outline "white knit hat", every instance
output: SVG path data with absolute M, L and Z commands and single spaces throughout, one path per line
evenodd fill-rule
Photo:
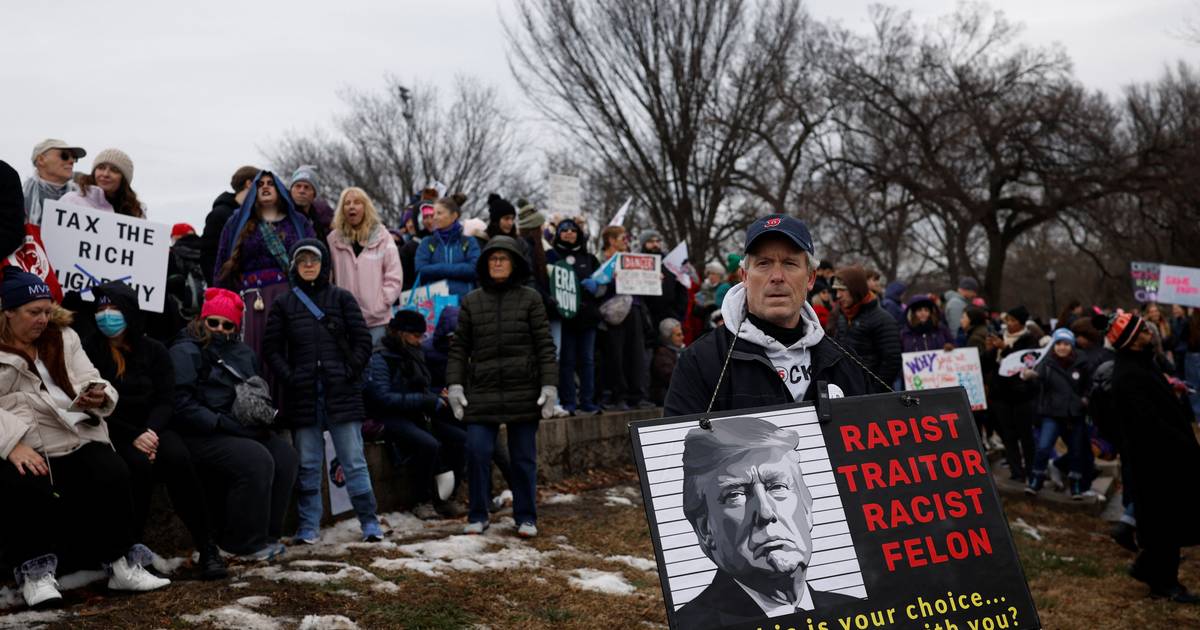
M 132 183 L 134 168 L 131 158 L 124 152 L 115 148 L 109 148 L 101 151 L 94 157 L 93 164 L 93 168 L 103 163 L 108 163 L 117 168 L 125 178 L 128 183 Z

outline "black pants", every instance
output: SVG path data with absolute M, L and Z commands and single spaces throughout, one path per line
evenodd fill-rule
M 1032 400 L 1013 402 L 997 397 L 992 403 L 991 413 L 1000 432 L 1005 449 L 1005 455 L 1012 477 L 1024 477 L 1032 472 L 1035 449 L 1032 430 L 1033 406 Z
M 1150 585 L 1152 589 L 1161 590 L 1166 589 L 1178 584 L 1178 571 L 1180 563 L 1180 554 L 1181 548 L 1177 545 L 1167 544 L 1161 545 L 1155 544 L 1151 541 L 1142 541 L 1152 543 L 1143 547 L 1135 561 L 1134 572 L 1140 579 Z
M 466 477 L 466 462 L 465 453 L 466 427 L 456 420 L 445 420 L 438 418 L 427 424 L 406 419 L 393 419 L 386 422 L 385 436 L 406 458 L 414 477 L 412 486 L 414 503 L 429 502 L 436 496 L 433 492 L 435 475 L 447 471 L 453 471 L 455 475 L 455 486 Z
M 7 563 L 17 569 L 27 561 L 49 554 L 59 556 L 59 568 L 66 566 L 89 569 L 122 558 L 133 545 L 133 514 L 129 470 L 110 445 L 92 442 L 69 454 L 49 459 L 52 475 L 36 476 L 30 473 L 23 475 L 8 461 L 0 462 L 0 496 L 4 496 L 5 514 L 0 520 L 0 532 Z
M 611 403 L 616 404 L 623 402 L 633 406 L 645 398 L 645 383 L 648 373 L 645 361 L 645 349 L 643 323 L 644 313 L 642 304 L 634 304 L 623 322 L 617 326 L 609 325 L 605 336 L 605 385 L 611 392 Z
M 182 438 L 176 432 L 165 430 L 158 434 L 159 444 L 154 462 L 132 444 L 131 440 L 114 438 L 116 450 L 130 470 L 134 513 L 133 532 L 136 540 L 142 540 L 149 515 L 149 508 L 155 482 L 165 483 L 174 510 L 190 533 L 195 547 L 200 550 L 211 538 L 210 523 L 204 492 L 187 447 Z
M 298 471 L 299 457 L 290 443 L 277 435 L 257 439 L 221 434 L 207 436 L 186 436 L 184 440 L 209 497 L 220 497 L 219 503 L 212 503 L 214 512 L 220 514 L 220 519 L 214 519 L 216 540 L 223 549 L 235 554 L 251 554 L 282 537 L 284 516 L 291 499 Z

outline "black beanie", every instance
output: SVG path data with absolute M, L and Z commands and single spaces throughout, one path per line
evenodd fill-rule
M 1005 313 L 1018 321 L 1023 325 L 1027 323 L 1030 315 L 1028 309 L 1023 306 L 1016 306 Z
M 425 333 L 427 329 L 427 323 L 424 316 L 419 312 L 405 309 L 397 311 L 388 324 L 389 329 L 399 332 L 420 333 Z
M 495 193 L 490 193 L 487 199 L 487 204 L 489 212 L 489 222 L 497 225 L 502 217 L 511 215 L 516 217 L 517 213 L 516 209 L 511 203 Z

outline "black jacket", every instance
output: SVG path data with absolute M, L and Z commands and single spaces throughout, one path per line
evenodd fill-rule
M 878 375 L 881 380 L 890 385 L 896 380 L 901 368 L 901 348 L 899 328 L 895 320 L 887 311 L 880 307 L 879 300 L 875 299 L 861 306 L 857 316 L 852 320 L 848 320 L 843 312 L 838 311 L 835 326 L 837 340 L 847 349 L 855 353 L 871 371 Z M 886 391 L 872 378 L 867 380 L 870 393 Z
M 1082 419 L 1085 412 L 1083 401 L 1089 390 L 1091 377 L 1083 357 L 1076 355 L 1068 368 L 1064 366 L 1052 355 L 1044 358 L 1035 370 L 1039 389 L 1035 409 L 1036 414 L 1062 420 L 1069 419 Z
M 94 289 L 95 296 L 109 298 L 125 317 L 127 326 L 124 336 L 129 345 L 129 350 L 123 353 L 125 364 L 124 375 L 119 377 L 108 338 L 93 328 L 83 342 L 84 350 L 101 375 L 113 385 L 119 394 L 118 402 L 112 414 L 106 418 L 113 441 L 129 443 L 150 428 L 160 434 L 169 424 L 172 416 L 174 400 L 174 370 L 169 352 L 162 343 L 144 334 L 144 317 L 138 307 L 138 298 L 133 289 L 124 283 L 109 282 Z
M 688 300 L 688 290 L 677 280 L 673 274 L 664 267 L 661 284 L 662 296 L 644 296 L 643 300 L 651 320 L 652 327 L 656 333 L 659 324 L 665 319 L 674 318 L 682 323 L 685 320 Z
M 287 423 L 295 428 L 317 424 L 317 382 L 322 383 L 328 421 L 333 424 L 364 420 L 364 410 L 361 392 L 361 377 L 371 354 L 371 337 L 358 303 L 350 292 L 330 284 L 331 265 L 328 250 L 323 243 L 315 239 L 302 239 L 293 245 L 291 255 L 300 247 L 314 246 L 321 250 L 323 262 L 319 276 L 312 283 L 301 280 L 294 266 L 289 273 L 292 287 L 299 287 L 324 314 L 324 320 L 319 322 L 298 296 L 291 291 L 280 295 L 272 305 L 268 318 L 262 351 L 266 362 L 286 391 L 282 404 Z
M 1022 380 L 1019 374 L 1007 377 L 995 374 L 990 384 L 990 396 L 995 399 L 1014 404 L 1030 401 L 1037 395 L 1038 385 L 1034 382 Z M 1007 347 L 999 349 L 995 355 L 997 365 L 1010 354 L 1024 350 L 1037 348 L 1037 341 L 1030 332 L 1026 332 L 1016 340 L 1011 348 Z
M 571 265 L 579 282 L 586 280 L 599 268 L 600 264 L 597 258 L 586 250 L 586 246 L 581 242 L 572 247 L 556 238 L 553 248 L 546 252 L 548 264 L 552 264 L 561 260 Z M 564 329 L 575 331 L 594 329 L 600 323 L 599 299 L 589 291 L 580 287 L 580 304 L 575 317 L 562 320 Z
M 529 270 L 515 242 L 510 237 L 492 237 L 476 264 L 481 287 L 472 291 L 462 299 L 458 327 L 451 343 L 446 379 L 449 383 L 463 385 L 468 402 L 464 422 L 497 423 L 539 420 L 540 414 L 536 403 L 542 386 L 557 386 L 558 374 L 555 351 L 543 302 L 538 292 L 524 285 Z M 513 273 L 502 286 L 489 279 L 487 259 L 490 253 L 499 250 L 508 251 L 513 259 Z
M 680 355 L 665 400 L 665 416 L 672 416 L 705 413 L 733 339 L 733 333 L 723 326 L 700 338 Z M 796 402 L 762 347 L 740 338 L 733 350 L 725 376 L 713 407 L 714 412 L 785 404 Z M 823 339 L 810 349 L 812 361 L 811 380 L 803 400 L 815 400 L 818 380 L 836 384 L 846 396 L 868 394 L 865 373 L 827 339 Z
M 1200 478 L 1200 447 L 1183 405 L 1154 361 L 1154 354 L 1152 350 L 1140 352 L 1119 352 L 1114 362 L 1112 381 L 1112 397 L 1115 417 L 1123 435 L 1122 463 L 1128 466 L 1128 476 L 1133 487 L 1139 540 L 1155 541 L 1165 546 L 1187 546 L 1200 544 L 1200 529 L 1191 515 L 1192 506 L 1200 504 L 1200 486 L 1194 482 Z
M 25 222 L 24 201 L 21 182 L 16 171 L 6 162 L 0 161 L 0 259 L 6 258 L 24 243 L 25 230 Z
M 202 262 L 201 268 L 205 275 L 205 279 L 208 286 L 216 286 L 213 281 L 212 274 L 215 267 L 220 238 L 222 232 L 228 220 L 240 206 L 234 192 L 223 192 L 214 200 L 211 211 L 206 217 L 200 245 Z
M 737 624 L 767 621 L 768 617 L 754 600 L 724 571 L 718 570 L 707 588 L 674 613 L 675 627 L 691 630 L 718 629 Z M 814 608 L 814 616 L 833 617 L 828 614 L 831 609 L 843 604 L 859 602 L 858 598 L 834 592 L 816 591 L 806 584 L 810 592 Z M 774 627 L 770 624 L 759 623 L 763 627 Z
M 426 415 L 436 412 L 438 396 L 431 391 L 431 374 L 425 363 L 421 347 L 407 347 L 390 337 L 385 337 L 380 348 L 372 355 L 367 373 L 364 394 L 368 410 L 373 418 L 385 424 L 399 420 L 422 422 Z
M 174 372 L 174 412 L 169 427 L 183 434 L 201 436 L 224 434 L 247 436 L 254 435 L 239 424 L 231 414 L 239 380 L 215 362 L 218 358 L 246 378 L 256 375 L 258 362 L 252 349 L 241 341 L 215 338 L 205 345 L 185 327 L 169 350 Z

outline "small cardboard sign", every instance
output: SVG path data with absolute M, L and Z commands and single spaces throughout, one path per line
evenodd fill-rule
M 555 301 L 558 312 L 565 319 L 573 319 L 579 310 L 580 296 L 580 285 L 573 267 L 565 261 L 559 261 L 552 264 L 547 265 L 551 296 Z
M 617 294 L 634 295 L 662 296 L 662 273 L 661 269 L 662 257 L 657 254 L 641 254 L 621 253 L 615 264 L 614 272 L 616 289 Z
M 170 244 L 170 226 L 120 214 L 65 204 L 60 200 L 45 202 L 41 234 L 46 253 L 64 291 L 79 291 L 84 300 L 92 301 L 91 287 L 113 280 L 123 281 L 136 291 L 141 310 L 159 313 L 163 312 Z
M 822 424 L 812 403 L 726 412 L 711 417 L 712 430 L 700 426 L 696 415 L 630 423 L 630 432 L 670 627 L 679 630 L 705 630 L 786 628 L 828 630 L 850 628 L 996 630 L 1041 628 L 1039 619 L 974 425 L 965 391 L 957 388 L 830 399 L 830 420 Z
M 561 174 L 550 174 L 549 179 L 549 186 L 550 192 L 548 205 L 551 212 L 561 213 L 565 216 L 575 216 L 579 214 L 581 209 L 582 190 L 580 178 Z
M 956 349 L 948 352 L 943 350 L 934 350 L 902 353 L 902 361 L 905 389 L 911 391 L 961 386 L 966 390 L 973 411 L 987 409 L 986 396 L 978 349 L 973 347 Z

